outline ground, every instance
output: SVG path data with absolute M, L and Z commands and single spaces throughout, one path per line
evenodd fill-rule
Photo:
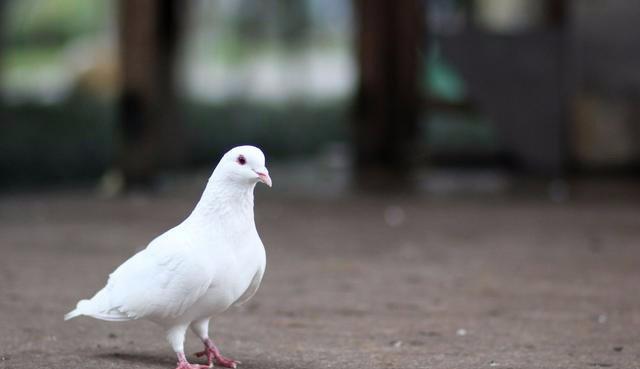
M 241 368 L 456 368 L 640 368 L 640 205 L 623 197 L 552 202 L 542 197 L 475 197 L 464 199 L 374 195 L 321 197 L 289 196 L 258 189 L 255 217 L 268 253 L 268 267 L 261 289 L 250 302 L 215 319 L 210 330 L 224 354 L 242 361 Z M 175 358 L 158 327 L 148 322 L 111 323 L 85 318 L 64 322 L 61 317 L 81 298 L 92 296 L 113 269 L 159 233 L 180 221 L 195 203 L 197 190 L 179 193 L 104 199 L 84 191 L 5 195 L 0 200 L 0 368 L 174 368 Z M 186 352 L 201 350 L 195 337 L 189 333 Z

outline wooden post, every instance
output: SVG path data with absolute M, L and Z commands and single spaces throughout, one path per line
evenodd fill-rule
M 425 31 L 425 14 L 421 0 L 354 0 L 357 18 L 357 52 L 359 71 L 359 82 L 355 110 L 354 129 L 353 133 L 356 151 L 356 177 L 358 184 L 368 187 L 384 187 L 397 185 L 408 180 L 411 169 L 416 159 L 416 141 L 418 133 L 418 121 L 423 104 L 420 89 L 420 78 L 426 42 Z
M 122 140 L 118 160 L 118 165 L 124 176 L 126 186 L 150 185 L 158 170 L 178 164 L 183 154 L 183 134 L 176 110 L 176 62 L 186 2 L 179 0 L 119 0 L 120 20 L 120 59 L 122 74 L 122 90 L 120 100 L 119 132 Z

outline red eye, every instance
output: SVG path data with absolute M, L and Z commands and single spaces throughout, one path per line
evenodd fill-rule
M 237 161 L 240 165 L 244 165 L 246 164 L 246 160 L 244 156 L 240 155 L 237 160 Z

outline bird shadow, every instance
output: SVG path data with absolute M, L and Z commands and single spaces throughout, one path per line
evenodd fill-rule
M 134 353 L 112 352 L 110 353 L 102 353 L 94 355 L 94 357 L 112 361 L 120 361 L 132 363 L 142 364 L 146 366 L 155 366 L 165 368 L 170 368 L 175 365 L 175 360 L 174 360 L 168 356 L 160 356 L 149 353 Z M 290 369 L 313 368 L 313 366 L 305 365 L 300 365 L 300 363 L 288 363 L 290 364 L 279 362 L 269 362 L 249 360 L 243 361 L 240 367 L 242 369 L 274 368 L 285 369 Z
M 171 367 L 171 365 L 175 365 L 175 360 L 172 360 L 169 356 L 163 357 L 147 353 L 131 353 L 114 352 L 110 353 L 104 353 L 96 354 L 95 357 L 102 359 L 131 362 L 135 362 L 140 364 L 167 367 Z

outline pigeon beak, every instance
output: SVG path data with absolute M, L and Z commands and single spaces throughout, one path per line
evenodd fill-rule
M 260 182 L 264 183 L 265 184 L 270 187 L 272 187 L 272 181 L 266 168 L 262 168 L 261 170 L 255 171 L 258 176 Z

